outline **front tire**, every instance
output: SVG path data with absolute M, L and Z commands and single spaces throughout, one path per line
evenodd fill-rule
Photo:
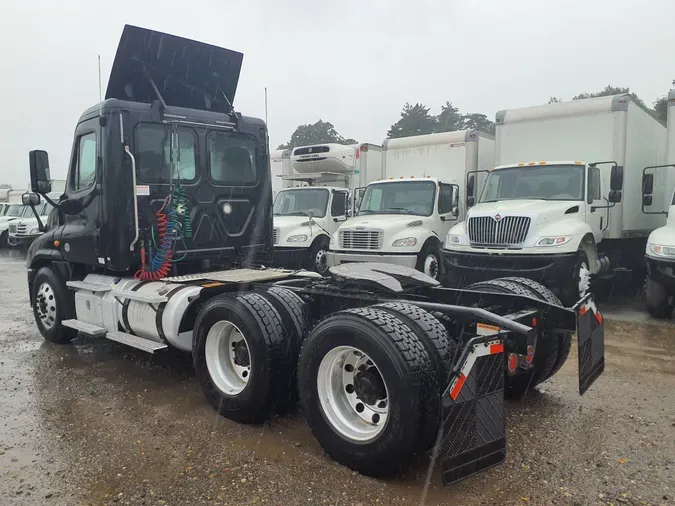
M 291 343 L 285 334 L 279 313 L 265 297 L 255 292 L 241 295 L 223 295 L 210 300 L 200 311 L 196 319 L 193 343 L 193 358 L 197 378 L 208 401 L 222 416 L 242 423 L 256 423 L 265 421 L 277 405 L 287 399 L 293 363 Z
M 5 249 L 9 247 L 8 240 L 8 231 L 4 231 L 0 233 L 0 249 Z
M 61 321 L 75 317 L 74 296 L 68 289 L 62 277 L 49 267 L 42 267 L 38 271 L 34 280 L 31 299 L 33 303 L 33 312 L 39 331 L 45 340 L 59 344 L 67 343 L 77 335 L 77 331 L 63 326 Z
M 425 245 L 417 258 L 416 269 L 422 272 L 432 278 L 438 280 L 442 278 L 442 273 L 440 249 L 438 244 L 430 243 Z
M 327 255 L 329 240 L 327 237 L 320 237 L 314 241 L 309 251 L 308 264 L 308 269 L 324 275 L 328 272 Z
M 672 317 L 673 307 L 668 292 L 665 286 L 647 276 L 646 281 L 646 306 L 649 313 L 652 317 L 660 319 L 668 319 Z
M 394 474 L 407 464 L 419 445 L 419 434 L 425 418 L 420 400 L 424 394 L 425 380 L 432 372 L 429 355 L 416 335 L 400 319 L 380 309 L 368 307 L 334 313 L 318 324 L 303 345 L 299 358 L 298 369 L 300 400 L 310 428 L 326 452 L 336 461 L 354 470 L 370 476 L 384 476 Z

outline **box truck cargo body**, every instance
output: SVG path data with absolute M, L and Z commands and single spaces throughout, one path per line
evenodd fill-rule
M 445 242 L 444 264 L 454 275 L 454 282 L 462 283 L 503 274 L 524 275 L 542 281 L 569 300 L 588 289 L 591 276 L 607 276 L 619 272 L 642 271 L 641 255 L 649 233 L 663 223 L 663 216 L 642 213 L 641 184 L 643 167 L 661 164 L 665 158 L 666 128 L 628 95 L 619 95 L 500 111 L 496 118 L 495 170 L 491 171 L 477 204 L 469 210 L 467 220 L 451 230 Z M 663 195 L 652 204 L 658 210 L 662 204 Z
M 415 268 L 435 278 L 441 274 L 440 251 L 443 239 L 453 223 L 462 218 L 464 210 L 460 200 L 467 174 L 494 167 L 494 141 L 492 137 L 475 129 L 385 140 L 383 144 L 384 152 L 383 176 L 381 181 L 371 182 L 366 189 L 357 216 L 342 224 L 333 235 L 328 256 L 328 265 L 339 265 L 343 263 L 368 261 L 393 263 Z

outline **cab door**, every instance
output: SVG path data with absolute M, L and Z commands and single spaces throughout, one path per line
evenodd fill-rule
M 602 239 L 603 229 L 607 228 L 609 215 L 606 202 L 602 198 L 601 178 L 600 169 L 589 165 L 587 174 L 586 195 L 586 207 L 585 220 L 591 227 L 597 245 Z
M 105 263 L 104 254 L 100 249 L 101 194 L 101 130 L 97 117 L 80 123 L 76 130 L 64 198 L 71 201 L 66 207 L 79 212 L 62 213 L 63 219 L 62 225 L 54 236 L 60 240 L 62 253 L 68 262 L 96 265 Z
M 330 220 L 328 221 L 329 231 L 331 235 L 338 229 L 341 223 L 347 220 L 348 200 L 348 191 L 335 190 L 332 195 L 330 209 Z

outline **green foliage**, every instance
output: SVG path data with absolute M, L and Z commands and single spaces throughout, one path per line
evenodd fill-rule
M 451 103 L 446 101 L 445 105 L 441 107 L 441 112 L 437 117 L 437 132 L 459 131 L 463 129 L 464 121 L 463 115 L 459 112 L 458 108 L 454 107 Z
M 483 132 L 490 134 L 495 134 L 495 123 L 489 119 L 485 114 L 479 113 L 471 113 L 463 116 L 463 129 L 476 129 Z
M 650 109 L 646 105 L 635 93 L 631 93 L 629 88 L 625 87 L 615 87 L 608 84 L 604 89 L 598 92 L 592 93 L 582 93 L 573 97 L 573 100 L 592 98 L 615 95 L 622 94 L 630 94 L 633 99 L 639 104 L 646 109 Z
M 350 144 L 356 144 L 357 140 L 342 137 L 336 130 L 332 123 L 320 120 L 313 124 L 299 125 L 293 133 L 288 143 L 280 145 L 277 149 L 287 149 L 302 146 L 327 143 Z
M 387 133 L 387 137 L 392 138 L 396 138 L 428 134 L 436 132 L 437 118 L 429 114 L 429 109 L 422 104 L 416 103 L 413 107 L 410 103 L 406 103 L 403 108 L 399 121 L 392 125 Z

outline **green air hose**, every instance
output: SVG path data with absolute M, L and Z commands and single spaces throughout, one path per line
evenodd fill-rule
M 183 237 L 187 239 L 192 238 L 192 232 L 190 216 L 189 201 L 185 190 L 179 183 L 174 186 L 173 197 L 172 201 L 176 215 L 177 221 L 181 223 L 182 227 Z

